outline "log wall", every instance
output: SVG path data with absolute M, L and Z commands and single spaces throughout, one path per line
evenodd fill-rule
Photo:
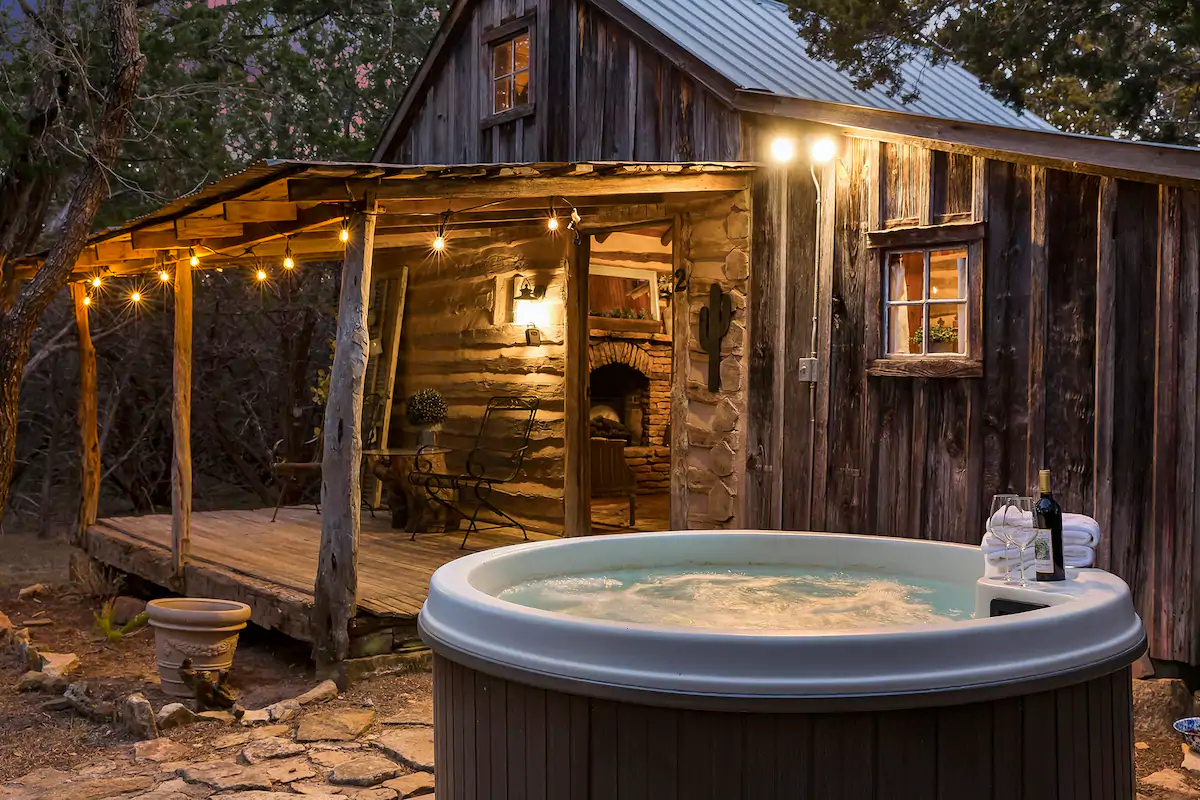
M 385 151 L 384 161 L 396 163 L 472 163 L 553 160 L 733 160 L 739 152 L 740 116 L 689 76 L 589 3 L 570 0 L 485 0 L 470 4 L 447 43 L 419 100 Z M 481 40 L 488 29 L 532 13 L 534 18 L 532 91 L 533 113 L 498 125 L 483 126 L 490 111 L 487 78 L 488 47 Z

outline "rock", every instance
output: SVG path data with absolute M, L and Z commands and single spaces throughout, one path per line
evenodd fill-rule
M 255 724 L 271 722 L 269 710 L 268 709 L 246 710 L 240 719 L 241 724 L 245 726 L 250 726 Z
M 20 624 L 23 627 L 39 627 L 48 626 L 53 624 L 53 620 L 46 618 L 38 618 L 36 619 L 22 620 Z
M 365 732 L 374 721 L 375 715 L 371 710 L 338 709 L 312 712 L 302 718 L 295 739 L 302 742 L 315 741 L 352 741 Z
M 133 800 L 191 800 L 206 797 L 210 794 L 210 790 L 205 787 L 191 785 L 180 779 L 176 778 L 158 784 L 151 792 L 141 795 L 137 795 Z
M 1193 773 L 1200 773 L 1200 754 L 1195 753 L 1187 744 L 1181 744 L 1183 759 L 1181 765 L 1182 768 Z
M 413 727 L 388 730 L 383 733 L 373 742 L 374 746 L 380 749 L 392 759 L 414 770 L 429 772 L 434 772 L 434 750 L 433 729 L 429 727 Z
M 111 624 L 118 626 L 123 626 L 145 611 L 147 607 L 147 602 L 138 598 L 123 595 L 117 597 L 113 602 L 111 617 Z
M 128 696 L 122 701 L 118 715 L 118 720 L 122 726 L 130 735 L 143 740 L 156 738 L 158 734 L 158 727 L 152 706 L 142 693 L 135 693 Z
M 401 798 L 414 797 L 434 793 L 434 779 L 432 775 L 422 772 L 411 773 L 385 782 L 383 786 L 396 790 Z
M 189 708 L 177 702 L 162 706 L 157 715 L 157 723 L 160 730 L 164 731 L 188 725 L 200 721 L 198 715 Z
M 1178 679 L 1133 680 L 1133 705 L 1135 730 L 1153 735 L 1164 736 L 1173 736 L 1173 723 L 1179 719 L 1190 715 L 1192 703 L 1192 696 L 1183 680 Z
M 345 800 L 396 800 L 399 796 L 396 791 L 382 786 L 364 789 L 345 789 Z
M 226 711 L 216 710 L 214 711 L 203 711 L 196 714 L 197 722 L 213 722 L 223 724 L 232 724 L 238 720 L 232 712 Z
M 336 766 L 328 778 L 330 783 L 349 786 L 372 787 L 396 777 L 400 774 L 400 770 L 395 763 L 381 756 L 373 755 L 361 755 Z
M 1162 789 L 1173 792 L 1177 798 L 1195 798 L 1200 797 L 1200 793 L 1189 787 L 1180 773 L 1170 769 L 1165 769 L 1154 773 L 1142 779 L 1139 783 L 1144 785 Z
M 249 764 L 257 764 L 267 760 L 295 756 L 305 752 L 305 747 L 298 743 L 279 737 L 266 737 L 248 743 L 241 753 L 243 759 Z
M 189 748 L 168 738 L 157 738 L 135 743 L 134 747 L 135 761 L 150 761 L 158 763 L 183 760 L 188 754 Z
M 432 726 L 432 709 L 409 708 L 394 715 L 382 720 L 382 724 L 386 726 Z
M 17 683 L 17 690 L 20 692 L 40 692 L 47 676 L 43 673 L 39 671 L 29 671 L 24 673 Z
M 276 783 L 291 783 L 295 781 L 316 777 L 317 773 L 315 769 L 304 756 L 300 756 L 269 762 L 265 765 L 268 777 Z
M 6 614 L 0 611 L 0 644 L 5 644 L 13 634 L 15 629 L 11 620 Z
M 213 748 L 222 749 L 235 746 L 242 746 L 249 742 L 265 738 L 279 736 L 286 736 L 290 731 L 289 725 L 268 725 L 248 731 L 242 731 L 224 736 L 213 741 Z
M 280 792 L 256 790 L 221 794 L 215 797 L 214 800 L 294 800 L 298 795 L 288 792 Z M 328 792 L 316 794 L 310 794 L 309 797 L 315 800 L 348 800 L 343 795 L 330 793 L 336 787 L 330 787 Z
M 1135 742 L 1134 746 L 1136 750 L 1146 750 L 1150 747 L 1147 743 L 1138 741 L 1140 742 Z
M 270 789 L 270 781 L 265 772 L 261 767 L 239 765 L 228 760 L 186 765 L 178 771 L 178 776 L 190 783 L 200 783 L 222 792 L 242 790 Z
M 64 693 L 64 697 L 79 714 L 98 722 L 107 722 L 113 719 L 116 711 L 113 703 L 94 698 L 88 686 L 82 682 L 77 682 L 69 685 Z
M 76 671 L 82 665 L 76 653 L 68 653 L 40 652 L 41 662 L 38 670 L 49 676 L 56 678 L 64 677 Z
M 300 706 L 304 706 L 325 701 L 336 697 L 338 693 L 337 684 L 331 680 L 325 680 L 312 689 L 302 694 L 295 699 Z
M 298 701 L 294 699 L 288 699 L 272 704 L 265 709 L 268 713 L 270 721 L 275 722 L 283 722 L 296 716 L 300 710 L 300 705 Z
M 18 657 L 25 665 L 26 669 L 30 671 L 40 671 L 42 663 L 40 653 L 32 644 L 29 633 L 28 628 L 21 628 L 14 631 L 10 638 L 10 642 Z
M 39 583 L 24 588 L 19 591 L 18 596 L 20 600 L 30 599 L 48 593 L 48 588 L 44 583 Z
M 118 776 L 77 781 L 73 781 L 64 786 L 56 787 L 57 791 L 48 791 L 42 796 L 48 800 L 52 798 L 70 798 L 70 800 L 104 800 L 151 788 L 154 781 L 150 776 Z
M 50 712 L 74 710 L 74 706 L 71 700 L 65 697 L 58 697 L 53 699 L 45 701 L 40 706 L 41 710 Z
M 309 752 L 309 759 L 314 763 L 327 768 L 332 768 L 358 757 L 362 753 L 357 751 L 331 750 L 314 751 Z
M 315 797 L 319 797 L 323 796 L 335 798 L 338 800 L 345 800 L 342 788 L 323 783 L 309 782 L 298 782 L 290 785 L 290 789 L 295 793 L 304 796 Z M 331 795 L 328 793 L 335 793 Z

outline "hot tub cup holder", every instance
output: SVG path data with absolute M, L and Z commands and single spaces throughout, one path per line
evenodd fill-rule
M 1191 717 L 1181 719 L 1175 722 L 1173 727 L 1181 734 L 1186 744 L 1195 752 L 1200 753 L 1200 717 Z

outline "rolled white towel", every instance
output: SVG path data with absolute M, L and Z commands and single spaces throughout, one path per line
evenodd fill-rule
M 1100 543 L 1100 531 L 1098 523 L 1090 516 L 1072 513 L 1063 513 L 1063 531 L 1064 545 L 1080 545 L 1094 548 Z M 1009 509 L 1003 518 L 1004 523 L 1017 525 L 1033 525 L 1033 517 L 1031 513 Z M 995 523 L 1001 522 L 1001 512 L 997 512 L 992 518 Z
M 984 538 L 981 545 L 988 567 L 1001 572 L 1015 569 L 1020 562 L 1019 548 L 1013 546 L 1009 546 L 989 533 Z M 1085 545 L 1064 544 L 1064 566 L 1080 568 L 1093 566 L 1095 562 L 1095 550 Z M 1026 549 L 1027 570 L 1032 563 L 1032 546 Z

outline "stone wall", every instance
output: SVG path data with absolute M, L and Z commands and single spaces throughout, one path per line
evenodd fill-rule
M 751 218 L 748 193 L 707 202 L 684 213 L 680 240 L 685 249 L 682 254 L 688 274 L 689 354 L 686 382 L 688 409 L 686 433 L 687 517 L 689 528 L 736 528 L 741 518 L 740 493 L 744 479 L 745 447 L 747 300 L 749 285 L 749 238 Z M 733 316 L 728 333 L 721 342 L 719 391 L 710 393 L 707 384 L 709 354 L 700 345 L 699 311 L 708 304 L 710 287 L 715 282 L 732 297 Z

